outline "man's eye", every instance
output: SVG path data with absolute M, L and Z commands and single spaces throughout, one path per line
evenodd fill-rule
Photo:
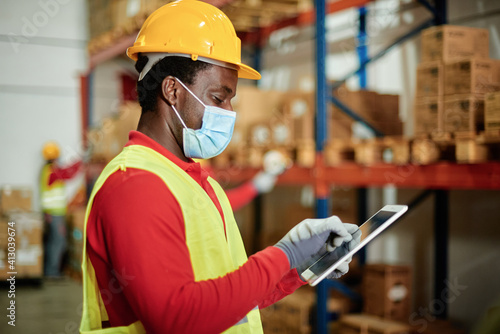
M 215 102 L 219 103 L 219 104 L 223 102 L 224 101 L 216 96 L 213 96 L 213 97 L 215 101 Z

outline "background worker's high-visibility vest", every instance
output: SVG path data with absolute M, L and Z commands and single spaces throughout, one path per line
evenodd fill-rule
M 226 227 L 226 231 L 220 214 L 213 202 L 205 191 L 194 179 L 178 166 L 156 151 L 141 145 L 132 145 L 124 148 L 122 152 L 107 165 L 96 182 L 87 207 L 84 232 L 86 241 L 86 227 L 94 197 L 109 176 L 120 169 L 133 168 L 146 170 L 160 177 L 179 203 L 184 219 L 186 240 L 196 281 L 214 279 L 225 275 L 236 270 L 247 261 L 245 249 L 229 202 L 223 190 L 214 179 L 208 179 L 216 194 L 222 208 Z M 82 319 L 80 329 L 80 333 L 127 333 L 140 334 L 145 333 L 142 323 L 138 321 L 129 326 L 117 327 L 102 329 L 102 321 L 107 321 L 108 317 L 100 295 L 94 269 L 89 259 L 84 241 L 84 255 L 82 265 L 84 297 Z M 256 308 L 248 313 L 243 319 L 234 319 L 235 325 L 223 333 L 263 333 L 259 310 Z
M 53 163 L 48 163 L 43 167 L 41 175 L 40 182 L 41 203 L 43 212 L 51 215 L 64 216 L 67 210 L 67 204 L 64 181 L 59 179 L 55 181 L 49 186 L 49 178 L 53 171 Z

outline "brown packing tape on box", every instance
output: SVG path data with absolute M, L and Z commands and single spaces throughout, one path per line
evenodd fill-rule
M 500 130 L 500 91 L 496 92 L 485 94 L 484 115 L 485 129 L 486 131 L 491 130 Z
M 444 96 L 442 120 L 443 127 L 443 131 L 448 132 L 454 132 L 465 131 L 478 132 L 484 130 L 484 97 L 480 95 L 463 94 L 459 95 Z
M 500 60 L 475 58 L 470 58 L 447 62 L 444 64 L 444 95 L 462 94 L 483 94 L 500 90 Z
M 489 34 L 488 29 L 483 29 L 459 26 L 447 25 L 441 25 L 428 28 L 422 31 L 421 40 L 422 62 L 441 60 L 448 61 L 456 59 L 472 57 L 485 58 L 489 58 Z

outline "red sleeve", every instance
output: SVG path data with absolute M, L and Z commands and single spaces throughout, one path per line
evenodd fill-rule
M 131 278 L 123 287 L 123 292 L 134 313 L 143 323 L 148 333 L 219 333 L 232 326 L 245 316 L 249 311 L 269 298 L 283 277 L 289 270 L 289 263 L 285 254 L 277 248 L 270 247 L 250 257 L 247 263 L 235 271 L 217 279 L 195 282 L 188 250 L 185 241 L 184 224 L 178 203 L 166 203 L 165 200 L 174 197 L 159 178 L 152 182 L 150 178 L 139 177 L 130 177 L 124 182 L 119 182 L 110 196 L 103 196 L 101 206 L 107 208 L 102 212 L 103 236 L 110 262 L 114 270 L 126 272 Z
M 290 294 L 300 287 L 307 284 L 307 282 L 302 281 L 298 274 L 296 269 L 292 269 L 286 274 L 276 286 L 273 292 L 267 296 L 259 305 L 261 309 L 271 305 Z
M 58 180 L 62 180 L 69 179 L 73 178 L 80 168 L 82 164 L 81 160 L 78 161 L 69 166 L 64 168 L 54 167 L 53 168 L 52 172 L 49 177 L 48 184 L 49 186 L 54 182 Z
M 227 190 L 226 193 L 232 208 L 234 212 L 246 205 L 258 195 L 258 192 L 251 181 L 249 181 L 235 188 Z

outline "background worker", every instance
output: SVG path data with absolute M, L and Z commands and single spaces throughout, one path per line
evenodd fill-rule
M 297 225 L 276 244 L 247 258 L 230 204 L 224 191 L 193 158 L 208 159 L 222 152 L 230 141 L 236 114 L 232 111 L 231 100 L 235 95 L 238 78 L 260 79 L 258 72 L 241 63 L 240 42 L 228 17 L 215 7 L 200 1 L 184 0 L 165 5 L 156 11 L 146 20 L 133 46 L 126 53 L 136 61 L 136 68 L 140 73 L 137 88 L 142 111 L 137 131 L 131 131 L 127 145 L 121 153 L 108 164 L 96 182 L 89 201 L 85 226 L 85 247 L 83 263 L 84 301 L 80 331 L 87 333 L 110 327 L 105 333 L 262 333 L 259 310 L 291 293 L 304 284 L 297 271 L 314 255 L 326 247 L 331 250 L 345 242 L 350 249 L 359 242 L 359 230 L 356 225 L 342 223 L 337 217 L 305 220 Z M 333 275 L 337 277 L 348 271 L 348 263 L 344 263 Z
M 81 160 L 77 161 L 69 166 L 62 168 L 57 161 L 60 155 L 60 150 L 58 145 L 54 142 L 48 142 L 43 147 L 42 152 L 43 156 L 46 161 L 41 171 L 40 182 L 41 208 L 44 215 L 44 275 L 48 277 L 57 277 L 61 276 L 61 268 L 63 256 L 66 249 L 66 242 L 67 234 L 66 225 L 67 197 L 65 187 L 65 181 L 74 177 L 78 172 L 82 164 Z

